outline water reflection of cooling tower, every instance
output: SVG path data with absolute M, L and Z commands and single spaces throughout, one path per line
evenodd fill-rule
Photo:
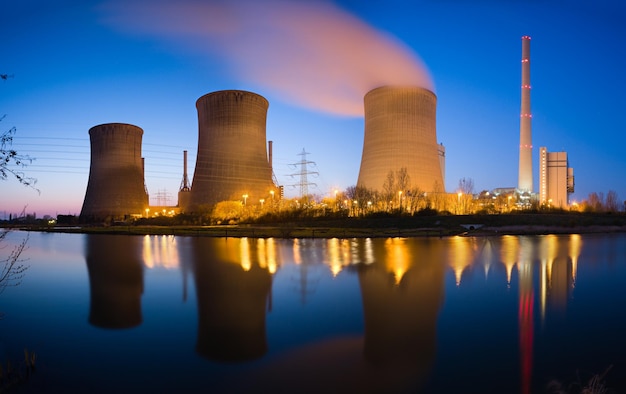
M 365 127 L 363 151 L 357 186 L 382 191 L 389 172 L 395 173 L 405 167 L 410 178 L 410 186 L 426 192 L 443 190 L 444 185 L 436 134 L 436 95 L 427 89 L 416 87 L 400 87 L 384 86 L 368 92 L 364 97 Z
M 132 215 L 142 215 L 148 204 L 148 197 L 145 190 L 142 155 L 141 148 L 143 130 L 135 125 L 116 123 L 98 125 L 91 128 L 89 132 L 91 144 L 91 161 L 89 178 L 84 202 L 80 216 L 83 221 L 126 218 Z
M 265 354 L 267 349 L 265 318 L 271 286 L 271 275 L 267 269 L 261 268 L 254 258 L 258 253 L 253 243 L 248 244 L 246 239 L 231 238 L 227 239 L 197 238 L 192 240 L 194 259 L 194 273 L 198 303 L 198 335 L 196 349 L 198 353 L 207 358 L 220 361 L 243 361 L 258 358 Z
M 199 129 L 197 158 L 190 198 L 190 210 L 195 210 L 201 205 L 210 205 L 227 200 L 240 200 L 245 194 L 249 204 L 256 204 L 260 198 L 266 198 L 273 185 L 271 171 L 266 148 L 266 121 L 268 101 L 260 95 L 246 91 L 229 90 L 214 92 L 201 97 L 196 102 Z
M 142 323 L 141 302 L 141 296 L 143 292 L 142 238 L 138 237 L 119 235 L 98 235 L 87 235 L 86 246 L 86 260 L 90 284 L 90 304 L 89 323 L 95 326 L 105 328 L 130 328 Z
M 378 243 L 374 246 L 375 264 L 361 266 L 359 273 L 359 280 L 362 296 L 364 312 L 364 356 L 368 362 L 390 372 L 397 387 L 417 386 L 430 370 L 436 356 L 436 325 L 438 313 L 443 301 L 444 289 L 444 269 L 441 242 L 427 240 L 387 239 L 384 246 Z

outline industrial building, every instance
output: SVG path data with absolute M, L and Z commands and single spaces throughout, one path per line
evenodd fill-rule
M 539 194 L 539 203 L 546 206 L 560 208 L 567 208 L 569 205 L 569 194 L 574 192 L 574 183 L 573 168 L 569 167 L 567 152 L 548 152 L 546 147 L 540 147 L 540 165 L 539 179 L 540 185 Z
M 395 173 L 405 167 L 410 178 L 410 187 L 426 192 L 444 192 L 444 178 L 441 164 L 445 156 L 445 149 L 437 143 L 436 130 L 436 95 L 428 89 L 412 86 L 384 86 L 372 90 L 366 94 L 364 99 L 365 121 L 364 144 L 357 186 L 381 191 L 390 172 Z
M 272 171 L 266 148 L 266 120 L 269 103 L 264 97 L 251 92 L 236 90 L 225 90 L 210 93 L 199 98 L 196 103 L 198 115 L 198 150 L 195 169 L 189 197 L 189 206 L 181 206 L 183 211 L 193 212 L 225 200 L 240 200 L 246 205 L 258 205 L 261 199 L 268 199 L 272 191 L 277 189 L 272 179 Z
M 84 222 L 95 221 L 107 221 L 126 220 L 133 217 L 141 217 L 148 207 L 148 195 L 145 188 L 143 159 L 141 150 L 143 130 L 137 126 L 121 123 L 110 123 L 96 126 L 89 130 L 91 150 L 90 171 L 85 197 L 80 216 L 80 220 Z

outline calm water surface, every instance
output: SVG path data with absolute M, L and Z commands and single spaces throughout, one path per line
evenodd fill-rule
M 24 347 L 37 354 L 37 372 L 16 392 L 108 393 L 113 392 L 288 392 L 542 393 L 553 379 L 566 387 L 609 369 L 605 382 L 616 392 L 626 392 L 626 234 L 594 235 L 363 239 L 255 239 L 59 234 L 12 232 L 6 246 L 30 236 L 24 256 L 29 267 L 20 286 L 7 288 L 0 296 L 0 360 L 22 361 Z M 0 258 L 6 258 L 10 248 L 0 249 Z

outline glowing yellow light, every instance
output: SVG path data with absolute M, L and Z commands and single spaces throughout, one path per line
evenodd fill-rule
M 251 269 L 252 263 L 250 257 L 250 246 L 248 238 L 245 237 L 240 239 L 240 251 L 241 265 L 244 270 L 245 271 L 249 271 Z
M 276 248 L 275 242 L 273 238 L 266 239 L 267 266 L 267 268 L 270 273 L 273 274 L 277 271 Z
M 387 251 L 387 270 L 393 273 L 396 285 L 399 285 L 403 276 L 408 269 L 411 260 L 408 255 L 408 250 L 404 239 L 396 238 L 388 239 L 385 243 L 385 248 Z
M 517 237 L 508 235 L 503 237 L 502 236 L 501 259 L 506 269 L 507 285 L 510 285 L 511 281 L 513 267 L 515 266 L 518 255 L 519 249 L 519 241 Z

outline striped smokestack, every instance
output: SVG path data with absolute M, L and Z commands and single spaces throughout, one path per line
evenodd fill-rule
M 530 92 L 531 88 L 530 81 L 530 36 L 522 36 L 522 58 L 521 101 L 520 124 L 520 143 L 519 168 L 518 189 L 523 192 L 533 192 L 532 156 L 532 142 L 531 123 L 532 117 L 530 103 Z

